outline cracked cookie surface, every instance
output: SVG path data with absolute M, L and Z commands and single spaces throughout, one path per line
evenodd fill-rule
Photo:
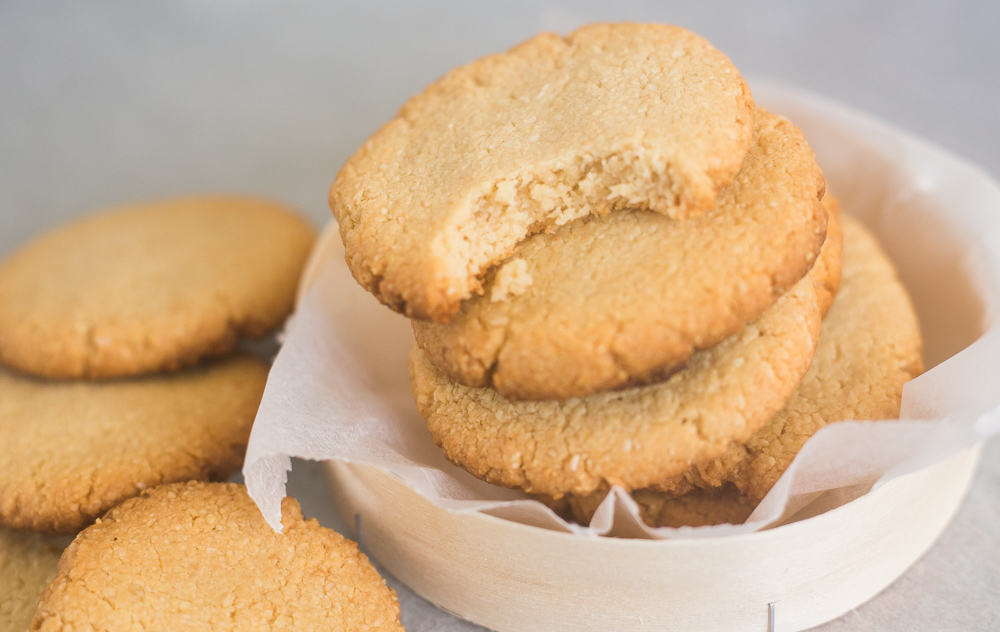
M 10 254 L 0 265 L 0 361 L 27 373 L 58 378 L 125 376 L 177 368 L 232 349 L 240 336 L 261 337 L 277 327 L 292 310 L 297 280 L 314 239 L 314 230 L 301 218 L 277 203 L 241 197 L 204 196 L 137 203 L 88 215 L 45 233 Z
M 647 209 L 673 217 L 695 216 L 710 209 L 718 192 L 733 179 L 749 146 L 753 125 L 753 101 L 746 83 L 729 60 L 705 40 L 683 28 L 653 24 L 599 24 L 582 27 L 566 37 L 543 33 L 503 53 L 482 58 L 450 72 L 404 104 L 397 117 L 378 130 L 340 170 L 330 190 L 330 205 L 339 222 L 348 264 L 357 281 L 389 306 L 414 318 L 448 322 L 462 301 L 480 289 L 480 274 L 506 257 L 525 236 L 585 216 L 625 208 Z
M 631 491 L 633 499 L 638 503 L 643 520 L 652 526 L 694 526 L 744 521 L 792 462 L 807 440 L 824 425 L 846 419 L 892 419 L 898 416 L 903 384 L 923 372 L 919 326 L 912 304 L 893 267 L 873 236 L 857 220 L 845 215 L 840 220 L 843 236 L 843 247 L 841 285 L 824 322 L 811 367 L 782 410 L 744 443 L 731 445 L 721 456 L 701 463 L 682 474 L 650 487 Z M 606 489 L 587 495 L 562 498 L 558 507 L 582 524 L 587 524 L 606 493 Z
M 755 318 L 810 270 L 822 246 L 827 228 L 827 213 L 821 200 L 826 185 L 812 151 L 800 131 L 787 120 L 758 108 L 753 142 L 735 181 L 721 193 L 714 208 L 697 218 L 677 221 L 649 211 L 623 211 L 575 221 L 552 232 L 534 235 L 523 242 L 486 282 L 484 294 L 466 300 L 451 323 L 412 321 L 416 340 L 432 362 L 453 379 L 468 386 L 491 386 L 508 398 L 538 400 L 577 397 L 630 384 L 645 383 L 672 372 L 696 350 L 713 346 Z
M 811 276 L 807 275 L 765 312 L 737 333 L 714 347 L 694 354 L 685 368 L 659 383 L 564 400 L 510 401 L 492 389 L 468 387 L 453 381 L 437 369 L 417 345 L 412 348 L 409 362 L 412 389 L 418 408 L 427 422 L 431 434 L 451 461 L 489 482 L 558 498 L 568 493 L 585 494 L 612 484 L 635 490 L 684 472 L 695 462 L 719 455 L 734 441 L 744 441 L 783 406 L 809 366 L 818 335 L 821 319 Z
M 335 630 L 347 632 L 403 631 L 397 598 L 355 543 L 312 520 L 304 520 L 297 502 L 289 497 L 282 502 L 282 534 L 271 531 L 242 485 L 187 483 L 157 487 L 119 505 L 77 537 L 62 556 L 56 577 L 44 592 L 32 622 L 31 630 Z
M 0 371 L 0 498 L 0 524 L 43 531 L 68 533 L 78 530 L 112 506 L 150 486 L 180 480 L 228 477 L 239 468 L 266 379 L 267 367 L 255 357 L 240 355 L 171 374 L 99 382 L 51 382 Z
M 899 414 L 903 385 L 923 371 L 922 342 L 918 321 L 908 294 L 899 280 L 894 267 L 872 234 L 854 218 L 843 217 L 843 269 L 841 286 L 824 321 L 812 366 L 784 408 L 743 444 L 734 444 L 718 458 L 698 464 L 682 476 L 656 486 L 676 494 L 694 488 L 715 488 L 731 483 L 755 504 L 761 500 L 789 466 L 808 439 L 825 425 L 838 421 L 895 419 Z

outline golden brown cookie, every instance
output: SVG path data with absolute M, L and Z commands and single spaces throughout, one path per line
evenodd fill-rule
M 378 130 L 341 169 L 330 191 L 330 205 L 339 222 L 348 264 L 357 281 L 389 306 L 412 317 L 446 322 L 458 311 L 460 302 L 480 289 L 480 275 L 505 257 L 527 236 L 584 216 L 624 208 L 648 209 L 673 217 L 695 216 L 711 208 L 717 193 L 733 179 L 749 146 L 753 125 L 753 102 L 748 87 L 728 58 L 699 36 L 679 27 L 651 24 L 598 24 L 580 28 L 566 37 L 543 33 L 504 53 L 483 58 L 451 71 L 404 104 L 397 117 Z
M 42 595 L 31 630 L 316 630 L 361 631 L 402 630 L 397 597 L 354 543 L 311 520 L 305 520 L 295 499 L 287 498 L 283 501 L 282 535 L 271 531 L 241 485 L 190 483 L 161 486 L 123 503 L 79 535 L 63 554 L 56 577 Z
M 807 276 L 740 332 L 712 348 L 695 353 L 685 368 L 661 383 L 563 400 L 535 401 L 510 401 L 491 388 L 473 388 L 456 383 L 436 369 L 417 345 L 410 353 L 411 389 L 433 437 L 450 460 L 488 482 L 558 497 L 568 493 L 587 494 L 605 486 L 619 485 L 627 489 L 642 488 L 687 470 L 692 464 L 722 453 L 732 441 L 743 441 L 782 407 L 809 366 L 820 327 L 820 317 L 811 276 Z
M 815 265 L 816 269 L 812 274 L 815 281 L 815 288 L 821 313 L 825 316 L 832 305 L 840 284 L 842 270 L 843 230 L 841 225 L 839 201 L 827 190 L 822 202 L 827 210 L 828 221 L 825 241 Z
M 487 282 L 484 294 L 466 300 L 451 323 L 412 322 L 416 340 L 431 361 L 452 379 L 468 386 L 491 386 L 509 399 L 561 399 L 579 397 L 669 374 L 696 350 L 712 347 L 761 313 L 810 270 L 824 241 L 828 217 L 820 200 L 824 191 L 823 175 L 802 133 L 789 121 L 758 108 L 753 142 L 735 181 L 721 193 L 714 208 L 700 217 L 679 221 L 649 211 L 623 211 L 599 217 L 592 216 L 524 241 Z
M 10 526 L 67 533 L 78 530 L 112 506 L 150 486 L 179 480 L 225 478 L 235 472 L 242 461 L 251 426 L 264 388 L 268 368 L 256 358 L 241 355 L 171 374 L 102 382 L 51 382 L 0 372 L 0 498 L 0 523 Z
M 790 464 L 807 440 L 823 426 L 838 421 L 892 419 L 898 417 L 903 385 L 924 371 L 921 357 L 922 343 L 917 318 L 907 292 L 898 279 L 894 267 L 871 234 L 856 220 L 846 216 L 842 218 L 843 234 L 843 271 L 841 287 L 825 320 L 812 366 L 782 411 L 753 435 L 745 444 L 734 444 L 718 458 L 700 463 L 681 477 L 656 486 L 676 494 L 694 487 L 710 488 L 732 483 L 754 503 L 762 499 Z
M 27 531 L 0 527 L 0 632 L 23 632 L 27 629 L 41 593 L 54 576 L 60 555 L 71 539 L 65 536 L 49 536 Z
M 297 279 L 313 241 L 314 231 L 302 218 L 275 203 L 248 198 L 220 197 L 179 198 L 135 204 L 83 217 L 42 235 L 20 248 L 0 263 L 0 361 L 25 372 L 48 377 L 105 377 L 131 375 L 175 368 L 231 350 L 240 336 L 259 337 L 276 328 L 292 309 Z

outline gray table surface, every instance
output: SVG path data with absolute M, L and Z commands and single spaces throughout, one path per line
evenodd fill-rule
M 38 231 L 85 211 L 120 202 L 193 191 L 234 191 L 270 195 L 297 205 L 318 223 L 327 221 L 326 190 L 339 166 L 407 97 L 454 65 L 507 47 L 542 29 L 565 32 L 585 22 L 628 19 L 678 23 L 698 31 L 726 52 L 746 74 L 772 76 L 820 92 L 908 128 L 981 164 L 994 175 L 1000 173 L 998 43 L 1000 4 L 937 2 L 777 2 L 724 4 L 693 2 L 383 2 L 351 3 L 181 1 L 140 3 L 6 2 L 0 3 L 0 255 Z M 1000 630 L 1000 441 L 989 444 L 967 500 L 936 546 L 905 575 L 876 598 L 822 630 Z M 330 507 L 318 464 L 298 463 L 290 478 L 290 492 L 301 498 L 306 512 L 335 527 L 342 525 Z M 479 629 L 445 614 L 396 583 L 409 631 L 461 631 Z

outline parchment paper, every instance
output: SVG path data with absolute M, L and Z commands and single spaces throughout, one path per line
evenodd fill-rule
M 542 504 L 526 498 L 522 493 L 486 484 L 447 462 L 428 434 L 409 393 L 405 358 L 413 339 L 407 319 L 389 311 L 354 282 L 343 261 L 343 251 L 335 226 L 327 226 L 307 269 L 297 311 L 286 327 L 283 346 L 275 361 L 252 432 L 243 471 L 248 490 L 271 526 L 280 530 L 280 506 L 291 456 L 368 463 L 392 474 L 437 505 L 456 512 L 481 511 L 526 524 L 584 534 L 627 534 L 653 538 L 712 537 L 757 530 L 791 517 L 810 503 L 842 504 L 891 479 L 935 462 L 1000 431 L 1000 327 L 996 326 L 1000 296 L 1000 189 L 982 170 L 891 126 L 826 100 L 775 83 L 751 81 L 757 103 L 790 118 L 804 130 L 845 210 L 870 226 L 894 261 L 915 302 L 924 336 L 927 371 L 904 388 L 901 422 L 836 422 L 818 431 L 744 525 L 654 530 L 642 523 L 629 496 L 615 488 L 598 510 L 589 527 L 566 523 Z

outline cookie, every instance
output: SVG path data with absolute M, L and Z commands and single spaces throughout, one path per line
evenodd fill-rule
M 729 59 L 702 38 L 679 27 L 649 24 L 600 24 L 583 27 L 566 37 L 545 32 L 502 54 L 485 57 L 450 72 L 411 99 L 346 162 L 330 189 L 330 206 L 338 220 L 349 267 L 359 283 L 392 308 L 414 318 L 446 322 L 458 311 L 461 301 L 480 290 L 480 274 L 507 257 L 523 238 L 583 216 L 625 208 L 640 208 L 679 218 L 695 216 L 711 208 L 718 192 L 733 179 L 751 142 L 754 104 L 747 85 Z
M 732 441 L 743 441 L 782 407 L 809 366 L 820 327 L 820 316 L 811 277 L 807 276 L 746 328 L 711 349 L 695 353 L 685 368 L 659 383 L 565 400 L 511 401 L 489 388 L 467 387 L 451 380 L 436 368 L 417 345 L 410 352 L 411 389 L 432 436 L 451 461 L 488 482 L 558 498 L 567 493 L 586 494 L 605 486 L 618 485 L 628 489 L 642 488 L 684 472 L 691 464 L 721 454 Z
M 657 487 L 675 493 L 696 487 L 707 488 L 733 484 L 754 504 L 761 500 L 791 463 L 807 440 L 823 426 L 836 421 L 894 419 L 899 414 L 903 385 L 923 371 L 921 334 L 913 306 L 892 265 L 872 234 L 854 219 L 844 216 L 843 221 L 843 271 L 841 287 L 825 320 L 812 366 L 782 411 L 743 444 L 733 444 L 721 457 L 701 463 L 678 479 L 661 483 Z
M 451 323 L 412 322 L 416 340 L 432 362 L 452 379 L 468 386 L 489 386 L 511 399 L 563 399 L 648 381 L 671 372 L 699 349 L 709 348 L 733 334 L 768 307 L 810 270 L 824 241 L 828 216 L 821 201 L 825 180 L 802 133 L 787 120 L 757 108 L 754 140 L 736 179 L 720 195 L 714 208 L 698 218 L 679 221 L 648 211 L 624 211 L 581 219 L 548 233 L 537 234 L 524 241 L 486 282 L 484 294 L 466 300 Z
M 135 204 L 83 217 L 36 238 L 0 262 L 0 362 L 31 374 L 59 378 L 124 376 L 177 368 L 231 350 L 240 336 L 260 337 L 277 327 L 292 309 L 297 279 L 314 238 L 314 231 L 304 220 L 277 203 L 238 197 L 190 197 Z
M 63 554 L 56 577 L 44 592 L 32 621 L 32 630 L 136 629 L 149 630 L 317 630 L 360 631 L 401 630 L 399 606 L 394 593 L 354 543 L 302 516 L 298 503 L 287 497 L 283 503 L 283 534 L 271 531 L 241 484 L 187 483 L 157 487 L 112 509 L 104 518 L 82 532 Z
M 0 527 L 0 632 L 22 632 L 27 629 L 41 593 L 55 575 L 58 560 L 64 548 L 69 544 L 70 538 L 63 536 L 49 536 L 27 531 Z
M 0 499 L 0 523 L 21 528 L 66 533 L 78 530 L 117 503 L 152 485 L 180 480 L 226 478 L 237 470 L 242 461 L 250 430 L 264 387 L 268 367 L 251 356 L 235 356 L 225 360 L 171 374 L 104 382 L 49 382 L 0 372 Z
M 815 282 L 814 287 L 821 313 L 825 316 L 832 305 L 840 284 L 842 271 L 843 231 L 840 218 L 840 205 L 838 200 L 827 190 L 822 202 L 827 212 L 828 221 L 825 241 L 815 265 L 816 269 L 812 274 Z

